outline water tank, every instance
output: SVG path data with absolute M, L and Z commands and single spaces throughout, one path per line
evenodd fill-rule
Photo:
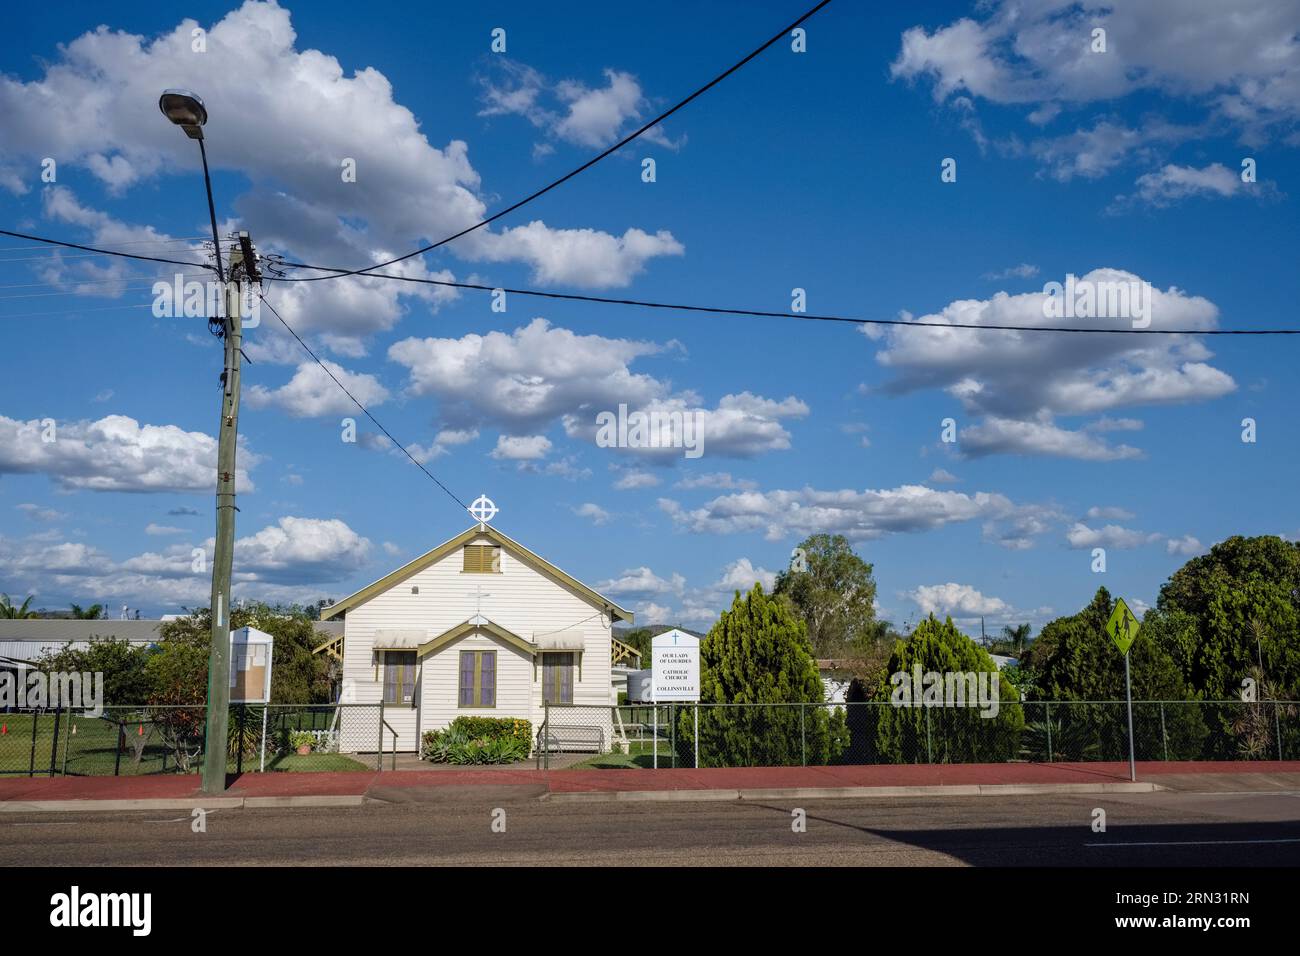
M 628 700 L 635 703 L 650 702 L 652 698 L 653 680 L 653 673 L 652 668 L 629 672 L 627 676 L 627 688 Z

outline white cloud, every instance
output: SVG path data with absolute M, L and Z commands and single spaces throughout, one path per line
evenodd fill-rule
M 590 519 L 595 525 L 603 525 L 609 522 L 612 516 L 609 512 L 594 503 L 588 502 L 573 509 L 574 514 L 581 517 Z
M 742 557 L 726 566 L 720 579 L 711 586 L 715 590 L 733 592 L 737 590 L 744 592 L 750 591 L 755 583 L 761 583 L 766 591 L 770 592 L 774 586 L 777 572 L 754 566 L 749 558 Z
M 967 454 L 1003 452 L 1061 455 L 1089 460 L 1110 460 L 1137 457 L 1138 448 L 1111 444 L 1089 433 L 1132 429 L 1133 420 L 1109 418 L 1105 414 L 1130 406 L 1186 403 L 1221 397 L 1237 388 L 1231 376 L 1209 364 L 1212 354 L 1197 335 L 1098 335 L 1019 331 L 1019 327 L 1087 324 L 1099 328 L 1132 328 L 1132 319 L 1115 316 L 1103 318 L 1051 318 L 1044 315 L 1047 292 L 1010 295 L 1001 291 L 990 298 L 955 300 L 940 311 L 915 320 L 933 324 L 921 329 L 902 325 L 868 331 L 867 337 L 884 342 L 876 361 L 895 373 L 884 388 L 895 395 L 925 389 L 942 389 L 961 402 L 968 413 L 987 416 L 983 423 L 963 426 L 957 438 Z M 1212 302 L 1174 287 L 1164 290 L 1151 286 L 1148 328 L 1207 330 L 1216 328 L 1219 310 Z M 1085 274 L 1078 281 L 1103 290 L 1102 282 L 1145 288 L 1140 276 L 1104 267 Z M 1072 432 L 1053 421 L 1060 415 L 1098 415 L 1102 417 Z M 983 332 L 979 326 L 1011 327 Z M 943 328 L 958 323 L 976 328 Z
M 917 605 L 923 615 L 952 616 L 956 618 L 1005 615 L 1013 609 L 1002 599 L 985 595 L 971 586 L 950 582 L 942 584 L 920 586 L 907 594 Z
M 1095 529 L 1082 522 L 1075 522 L 1066 533 L 1066 538 L 1070 547 L 1076 549 L 1089 549 L 1097 547 L 1116 549 L 1131 549 L 1155 543 L 1164 537 L 1158 533 L 1146 533 L 1111 524 Z
M 713 410 L 703 405 L 694 392 L 654 399 L 642 405 L 630 407 L 629 412 L 644 412 L 667 423 L 675 416 L 692 416 L 697 423 L 703 454 L 722 457 L 749 458 L 768 451 L 785 450 L 791 447 L 790 434 L 782 423 L 784 419 L 805 417 L 810 413 L 807 404 L 793 395 L 781 400 L 768 399 L 748 392 L 724 395 Z M 670 431 L 665 424 L 664 439 L 660 447 L 619 448 L 619 451 L 663 461 L 682 458 L 684 450 L 666 439 Z M 597 431 L 595 414 L 588 418 L 568 414 L 564 419 L 565 432 L 571 437 L 594 441 Z
M 980 424 L 962 429 L 960 433 L 960 445 L 963 453 L 974 458 L 994 454 L 1041 455 L 1096 461 L 1109 461 L 1141 457 L 1141 450 L 1127 445 L 1111 445 L 1084 431 L 1073 431 L 1062 428 L 1050 422 L 1022 421 L 989 417 Z
M 1092 506 L 1086 513 L 1086 518 L 1093 520 L 1116 520 L 1120 521 L 1131 520 L 1135 515 L 1131 512 L 1123 508 L 1112 506 Z
M 685 248 L 668 230 L 660 230 L 652 234 L 638 228 L 630 228 L 621 236 L 586 228 L 551 228 L 538 219 L 527 224 L 483 235 L 479 242 L 478 257 L 490 262 L 521 261 L 531 266 L 533 282 L 544 284 L 572 285 L 582 288 L 602 288 L 625 287 L 643 270 L 649 260 L 660 257 L 685 255 Z
M 217 440 L 203 433 L 185 431 L 176 426 L 142 424 L 127 416 L 111 415 L 95 421 L 57 423 L 53 441 L 42 440 L 47 433 L 40 419 L 24 422 L 0 416 L 0 473 L 46 473 L 62 488 L 75 490 L 142 492 L 170 491 L 211 492 L 215 486 Z M 261 459 L 240 446 L 235 486 L 240 493 L 253 490 L 247 473 Z
M 1205 549 L 1198 539 L 1189 534 L 1179 538 L 1171 538 L 1166 541 L 1166 550 L 1168 554 L 1189 557 L 1203 553 Z
M 29 518 L 35 521 L 48 522 L 61 521 L 69 516 L 65 513 L 52 508 L 47 508 L 31 503 L 20 503 L 14 507 L 23 513 Z
M 530 431 L 544 426 L 582 407 L 597 408 L 616 407 L 619 402 L 642 403 L 660 395 L 665 387 L 651 376 L 631 372 L 628 364 L 640 356 L 657 354 L 665 348 L 656 343 L 578 334 L 538 318 L 510 333 L 495 331 L 483 335 L 469 334 L 459 339 L 407 338 L 389 347 L 388 358 L 408 368 L 408 391 L 415 396 L 431 396 L 439 399 L 441 418 L 460 429 L 495 423 L 513 431 Z
M 935 468 L 929 477 L 928 481 L 935 484 L 952 483 L 958 483 L 960 479 L 945 469 L 941 468 Z
M 918 25 L 905 31 L 891 73 L 896 79 L 931 81 L 936 102 L 975 98 L 999 104 L 1032 106 L 1031 122 L 1049 123 L 1065 105 L 1072 108 L 1119 99 L 1135 92 L 1156 93 L 1197 104 L 1238 129 L 1246 140 L 1262 140 L 1273 128 L 1290 129 L 1300 113 L 1300 8 L 1267 0 L 1242 0 L 1226 6 L 1214 0 L 1190 0 L 1177 4 L 1117 4 L 1094 0 L 1078 3 L 993 1 L 978 6 L 979 19 L 964 17 L 930 31 Z M 1092 29 L 1103 27 L 1108 45 L 1104 54 L 1091 51 Z
M 808 415 L 808 406 L 793 396 L 778 401 L 746 392 L 721 397 L 716 408 L 706 408 L 694 392 L 672 393 L 670 383 L 630 369 L 634 360 L 678 349 L 678 342 L 660 343 L 577 334 L 538 318 L 510 333 L 468 334 L 460 339 L 408 338 L 393 344 L 388 351 L 389 358 L 408 369 L 408 393 L 438 399 L 440 419 L 450 427 L 463 429 L 495 425 L 511 434 L 538 433 L 561 419 L 567 436 L 595 442 L 597 414 L 627 405 L 630 410 L 688 413 L 700 417 L 705 453 L 740 458 L 790 447 L 790 437 L 781 420 Z M 664 459 L 683 457 L 680 448 L 619 449 L 618 451 Z
M 389 396 L 388 391 L 374 375 L 350 372 L 334 362 L 324 359 L 321 364 L 306 362 L 300 364 L 289 382 L 277 389 L 270 389 L 257 383 L 249 387 L 244 392 L 245 401 L 253 408 L 277 407 L 295 417 L 314 417 L 358 412 L 357 407 L 342 389 L 349 391 L 362 405 L 373 408 L 383 403 Z M 331 372 L 338 383 L 330 378 Z
M 1155 171 L 1141 175 L 1136 181 L 1136 193 L 1130 196 L 1118 196 L 1107 211 L 1118 212 L 1138 202 L 1158 208 L 1167 207 L 1189 197 L 1228 198 L 1245 195 L 1261 199 L 1275 198 L 1280 194 L 1273 181 L 1243 182 L 1241 170 L 1233 170 L 1217 162 L 1201 168 L 1168 164 Z
M 36 594 L 47 600 L 79 600 L 87 596 L 126 601 L 134 605 L 167 606 L 206 606 L 210 594 L 213 538 L 199 544 L 177 543 L 160 552 L 145 552 L 118 562 L 97 547 L 79 543 L 5 539 L 0 535 L 0 576 L 15 583 L 22 592 Z M 319 597 L 319 585 L 334 584 L 365 566 L 371 543 L 339 520 L 285 517 L 247 537 L 236 539 L 232 595 L 276 602 L 306 602 Z M 202 552 L 203 562 L 195 564 L 194 550 Z
M 661 479 L 652 473 L 642 470 L 625 470 L 620 477 L 614 482 L 613 487 L 619 490 L 630 490 L 653 487 L 661 484 Z
M 371 543 L 341 520 L 283 517 L 273 526 L 267 526 L 253 535 L 236 541 L 233 566 L 242 574 L 253 576 L 253 580 L 290 584 L 317 581 L 337 581 L 362 567 L 368 558 Z
M 187 529 L 174 526 L 161 525 L 151 522 L 145 526 L 145 534 L 152 536 L 162 536 L 188 533 Z
M 1078 178 L 1092 180 L 1106 176 L 1120 165 L 1133 159 L 1150 162 L 1157 156 L 1160 149 L 1172 147 L 1193 138 L 1197 130 L 1152 119 L 1140 127 L 1131 127 L 1102 119 L 1087 129 L 1080 128 L 1072 133 L 1035 141 L 1029 149 L 1043 164 L 1051 177 L 1062 183 Z
M 490 454 L 493 458 L 510 461 L 535 461 L 544 458 L 549 452 L 552 446 L 552 442 L 543 435 L 527 436 L 510 436 L 502 435 L 498 437 L 496 446 Z
M 758 486 L 753 480 L 736 478 L 727 472 L 712 472 L 686 477 L 675 483 L 674 487 L 682 489 L 752 490 Z
M 682 575 L 675 572 L 667 579 L 658 576 L 648 567 L 642 566 L 637 568 L 626 570 L 617 578 L 609 579 L 594 586 L 598 592 L 614 595 L 650 596 L 659 595 L 682 595 L 686 582 Z
M 497 61 L 497 78 L 481 78 L 484 98 L 480 116 L 521 115 L 550 136 L 580 146 L 594 149 L 611 145 L 625 134 L 625 128 L 641 121 L 648 104 L 637 78 L 628 72 L 611 69 L 604 70 L 605 86 L 591 88 L 574 78 L 553 83 L 533 67 L 502 59 Z M 681 145 L 668 139 L 659 126 L 644 133 L 642 137 L 675 150 Z M 535 153 L 539 147 L 548 152 L 547 144 L 536 144 Z
M 1037 265 L 1022 263 L 1018 265 L 994 272 L 985 273 L 982 278 L 990 280 L 1001 280 L 1009 278 L 1016 278 L 1029 279 L 1039 274 L 1040 270 Z
M 208 138 L 222 145 L 210 153 L 215 173 L 250 186 L 232 202 L 239 218 L 222 226 L 248 228 L 264 252 L 286 252 L 295 261 L 351 267 L 398 255 L 466 228 L 486 215 L 485 192 L 465 141 L 452 138 L 436 146 L 411 110 L 396 100 L 391 80 L 372 66 L 348 73 L 336 57 L 320 49 L 300 48 L 289 11 L 272 2 L 247 1 L 215 22 L 182 21 L 150 38 L 104 27 L 70 39 L 29 81 L 0 75 L 0 115 L 5 116 L 5 135 L 0 145 L 0 184 L 18 193 L 31 189 L 44 156 L 56 156 L 69 181 L 90 176 L 122 195 L 166 174 L 195 175 L 194 145 L 150 108 L 163 88 L 179 86 L 201 90 L 210 111 Z M 576 228 L 550 229 L 536 222 L 501 234 L 485 227 L 455 243 L 450 252 L 467 261 L 528 262 L 539 281 L 622 286 L 656 256 L 681 254 L 681 244 L 668 233 L 623 228 L 620 235 Z M 393 327 L 411 298 L 435 306 L 456 296 L 453 290 L 360 277 L 279 286 L 274 303 L 301 334 L 316 336 L 339 356 L 360 356 L 367 335 Z M 611 99 L 602 91 L 571 87 L 565 135 L 598 136 Z M 247 343 L 255 359 L 282 361 L 297 359 L 278 323 L 266 323 Z M 110 222 L 76 204 L 67 213 L 101 240 Z M 419 257 L 386 268 L 388 272 L 451 279 L 451 271 L 431 273 Z M 193 53 L 191 32 L 206 29 L 206 54 Z M 356 181 L 341 184 L 343 161 L 355 161 Z M 624 86 L 621 75 L 609 85 L 616 106 Z M 51 103 L 80 104 L 77 110 L 50 108 Z
M 1016 507 L 1004 495 L 981 492 L 970 494 L 936 490 L 920 485 L 905 485 L 893 489 L 871 490 L 821 490 L 813 489 L 742 492 L 718 497 L 698 508 L 686 509 L 673 499 L 660 499 L 659 505 L 678 528 L 697 533 L 724 534 L 760 531 L 773 541 L 819 533 L 840 533 L 852 540 L 869 540 L 888 534 L 930 530 L 965 521 L 1002 519 L 1014 514 Z

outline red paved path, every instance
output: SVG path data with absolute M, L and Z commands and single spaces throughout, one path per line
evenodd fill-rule
M 426 772 L 394 772 L 250 773 L 231 780 L 228 796 L 363 795 L 373 788 L 521 785 L 545 788 L 552 792 L 802 788 L 1123 782 L 1128 779 L 1128 763 L 912 765 L 700 769 L 538 770 L 477 770 Z M 192 798 L 199 794 L 196 774 L 141 777 L 0 777 L 0 801 Z M 1256 761 L 1248 762 L 1139 762 L 1138 781 L 1157 781 L 1162 774 L 1300 773 L 1300 761 Z

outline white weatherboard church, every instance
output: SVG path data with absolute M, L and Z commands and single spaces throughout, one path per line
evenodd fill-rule
M 443 728 L 460 715 L 524 718 L 532 722 L 535 737 L 546 704 L 614 704 L 610 663 L 616 650 L 611 628 L 615 621 L 633 621 L 633 615 L 486 523 L 497 511 L 488 499 L 480 498 L 471 512 L 479 523 L 343 600 L 321 611 L 321 620 L 342 620 L 343 703 L 384 703 L 384 719 L 397 735 L 397 751 L 417 751 L 423 732 Z M 341 750 L 374 751 L 378 743 L 378 720 L 356 712 L 350 721 L 345 707 L 341 722 Z M 387 729 L 382 742 L 386 751 L 394 745 Z

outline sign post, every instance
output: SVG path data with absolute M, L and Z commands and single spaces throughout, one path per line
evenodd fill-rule
M 1133 721 L 1129 651 L 1139 631 L 1140 625 L 1124 600 L 1120 597 L 1105 627 L 1106 631 L 1124 656 L 1129 746 L 1130 780 L 1136 782 Z
M 268 705 L 270 701 L 271 675 L 274 639 L 272 635 L 252 627 L 245 627 L 230 632 L 231 644 L 229 689 L 230 703 L 262 703 L 262 729 L 259 771 L 265 771 L 265 757 L 267 746 L 267 727 Z M 237 746 L 243 747 L 242 738 Z
M 657 769 L 658 743 L 657 706 L 663 702 L 689 702 L 697 705 L 699 698 L 699 639 L 681 630 L 674 629 L 660 634 L 652 639 L 652 685 L 654 751 L 653 766 Z M 698 718 L 696 723 L 695 762 L 698 767 Z

